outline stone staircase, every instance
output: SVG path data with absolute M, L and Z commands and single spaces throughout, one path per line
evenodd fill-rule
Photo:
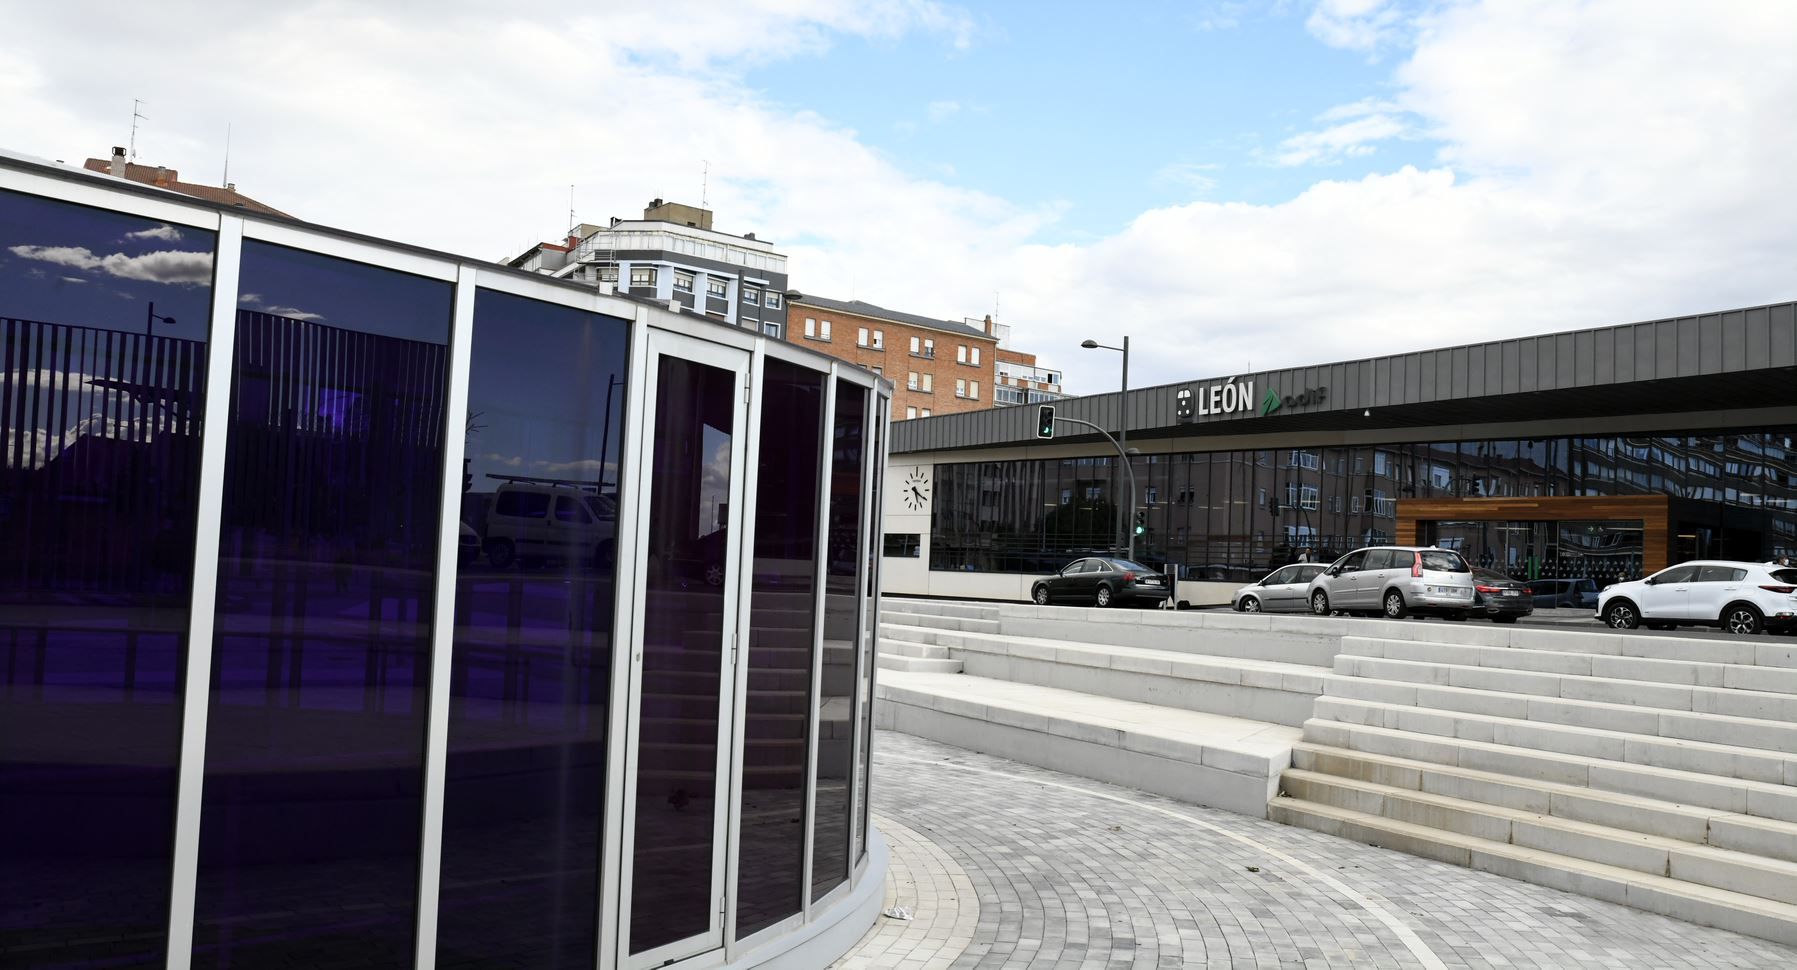
M 1368 636 L 1345 636 L 1268 814 L 1272 819 L 1797 946 L 1797 641 L 1780 638 L 1701 638 L 1544 631 L 1497 635 L 1443 629 L 1440 639 L 1388 639 L 1380 632 L 1393 624 L 1367 624 Z

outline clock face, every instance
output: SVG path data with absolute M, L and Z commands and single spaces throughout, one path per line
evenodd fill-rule
M 929 478 L 920 466 L 910 472 L 903 484 L 901 497 L 907 508 L 913 511 L 920 511 L 927 505 L 929 496 Z

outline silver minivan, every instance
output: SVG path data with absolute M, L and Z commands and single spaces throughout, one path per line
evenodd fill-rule
M 1412 614 L 1463 617 L 1470 613 L 1475 599 L 1470 565 L 1455 551 L 1437 548 L 1380 546 L 1356 550 L 1339 559 L 1312 581 L 1307 594 L 1312 613 L 1320 615 L 1335 613 L 1378 613 L 1389 619 L 1400 619 Z

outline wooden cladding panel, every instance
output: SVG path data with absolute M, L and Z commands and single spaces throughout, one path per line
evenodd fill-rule
M 1643 528 L 1643 568 L 1645 576 L 1669 566 L 1671 557 L 1670 499 L 1667 495 L 1580 496 L 1444 499 L 1400 499 L 1397 503 L 1396 543 L 1414 546 L 1418 541 L 1418 523 L 1426 521 L 1567 521 L 1572 520 L 1641 521 Z

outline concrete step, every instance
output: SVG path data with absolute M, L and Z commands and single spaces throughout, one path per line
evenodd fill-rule
M 1281 788 L 1289 797 L 1494 841 L 1787 903 L 1797 903 L 1797 863 L 1555 816 L 1484 804 L 1475 801 L 1295 769 L 1285 772 Z
M 1290 748 L 1299 738 L 1297 729 L 1261 721 L 1172 709 L 1049 687 L 1012 683 L 967 675 L 883 671 L 876 684 L 875 721 L 882 727 L 1060 771 L 1263 818 L 1281 772 L 1290 765 Z
M 879 639 L 879 651 L 884 654 L 932 659 L 947 659 L 950 655 L 950 647 L 900 639 L 893 639 L 883 636 Z
M 1548 851 L 1465 835 L 1368 813 L 1292 798 L 1277 798 L 1269 807 L 1269 818 L 1366 843 L 1502 875 L 1521 880 L 1790 945 L 1797 945 L 1797 905 L 1707 886 L 1612 865 L 1571 858 Z
M 877 655 L 877 665 L 880 669 L 915 672 L 955 674 L 962 673 L 964 668 L 963 661 L 955 659 L 915 657 L 882 652 Z
M 884 608 L 880 615 L 882 627 L 889 624 L 957 631 L 971 631 L 995 633 L 999 631 L 999 621 L 994 619 L 902 612 Z
M 1764 666 L 1685 659 L 1654 658 L 1533 649 L 1526 642 L 1509 648 L 1365 637 L 1343 637 L 1342 654 L 1389 659 L 1577 675 L 1665 684 L 1797 694 L 1797 668 Z
M 1007 606 L 1000 621 L 1000 632 L 1009 635 L 1071 641 L 1092 645 L 1112 645 L 1326 667 L 1338 651 L 1343 620 L 1300 616 L 1269 616 L 1211 612 L 1097 609 L 1055 607 Z
M 1324 693 L 1329 696 L 1442 711 L 1504 717 L 1785 752 L 1797 751 L 1797 723 L 1581 700 L 1358 677 L 1331 675 L 1325 678 Z
M 1603 791 L 1787 822 L 1797 823 L 1797 786 L 1718 776 L 1708 773 L 1609 760 L 1489 742 L 1357 724 L 1318 718 L 1304 724 L 1304 741 L 1318 745 Z
M 1334 673 L 1345 676 L 1599 702 L 1797 723 L 1797 695 L 1722 687 L 1703 687 L 1589 676 L 1369 657 L 1344 653 L 1335 657 Z
M 1613 763 L 1636 764 L 1797 787 L 1797 752 L 1780 752 L 1737 746 L 1667 738 L 1515 718 L 1421 709 L 1411 706 L 1324 696 L 1315 703 L 1316 718 L 1452 738 L 1469 739 L 1534 750 L 1582 756 Z
M 994 604 L 951 600 L 922 599 L 898 597 L 883 597 L 881 601 L 882 609 L 912 613 L 985 619 L 998 619 L 1001 610 Z
M 1303 742 L 1293 748 L 1293 764 L 1296 769 L 1454 798 L 1541 815 L 1548 815 L 1797 863 L 1797 824 L 1595 789 L 1406 759 Z

